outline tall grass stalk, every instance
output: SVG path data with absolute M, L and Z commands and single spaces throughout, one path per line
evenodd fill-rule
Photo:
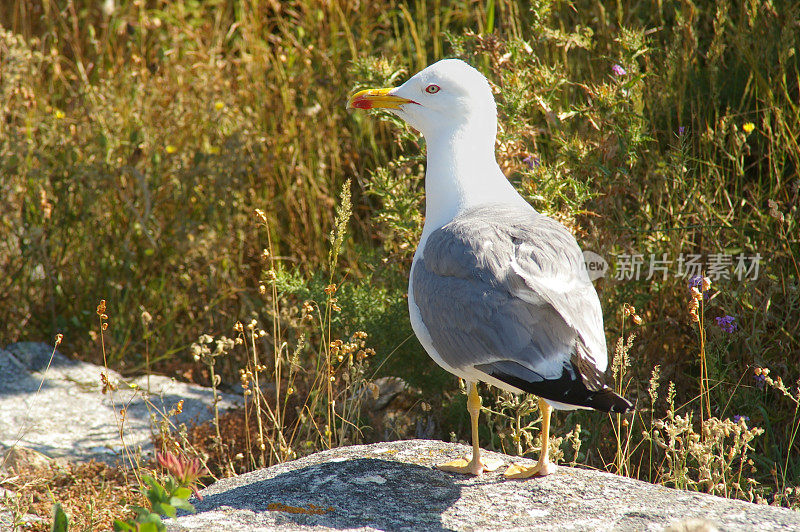
M 706 352 L 705 302 L 706 295 L 710 295 L 708 291 L 711 284 L 709 278 L 701 274 L 697 279 L 696 286 L 691 286 L 692 300 L 690 307 L 690 314 L 692 321 L 698 324 L 699 344 L 700 379 L 699 378 L 700 392 L 700 420 L 702 426 L 705 420 L 711 419 L 711 401 L 709 383 L 708 366 Z
M 347 227 L 352 214 L 351 191 L 350 193 L 351 181 L 347 179 L 340 192 L 340 201 L 336 208 L 334 226 L 329 236 L 330 249 L 328 258 L 329 278 L 329 283 L 325 290 L 326 295 L 325 334 L 324 339 L 326 374 L 327 411 L 328 415 L 327 420 L 326 435 L 329 448 L 334 445 L 333 437 L 336 433 L 337 414 L 336 409 L 336 399 L 333 392 L 334 370 L 332 349 L 333 341 L 332 330 L 333 314 L 341 310 L 338 304 L 338 300 L 335 296 L 338 286 L 334 281 L 334 276 L 338 268 L 338 261 L 347 232 Z M 341 422 L 338 438 L 338 443 L 344 441 L 345 419 L 341 418 Z
M 625 325 L 626 317 L 630 317 L 637 325 L 643 322 L 632 305 L 625 303 L 622 309 L 620 336 L 616 344 L 612 361 L 612 373 L 616 393 L 623 397 L 627 394 L 629 379 L 627 374 L 631 364 L 629 353 L 636 335 L 631 332 L 625 341 Z M 633 428 L 636 419 L 635 412 L 631 419 L 623 418 L 622 414 L 618 413 L 613 415 L 613 426 L 616 442 L 616 447 L 614 463 L 617 474 L 621 475 L 630 476 L 630 447 Z
M 654 425 L 656 405 L 656 403 L 658 396 L 658 389 L 660 385 L 659 381 L 661 370 L 661 365 L 656 365 L 653 369 L 648 387 L 648 393 L 650 400 L 650 413 L 649 426 L 651 430 Z M 654 442 L 652 438 L 647 438 L 648 444 L 648 465 L 647 469 L 649 482 L 653 482 L 653 448 Z

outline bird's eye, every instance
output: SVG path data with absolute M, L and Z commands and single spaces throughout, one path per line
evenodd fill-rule
M 438 85 L 432 84 L 428 86 L 427 86 L 425 90 L 426 92 L 430 94 L 434 94 L 440 91 L 440 87 Z

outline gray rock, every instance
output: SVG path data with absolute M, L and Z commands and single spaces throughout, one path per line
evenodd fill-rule
M 660 531 L 670 526 L 675 530 L 759 531 L 800 529 L 800 513 L 788 509 L 769 507 L 692 492 L 684 492 L 602 472 L 560 466 L 554 475 L 522 481 L 505 480 L 500 473 L 490 473 L 478 479 L 434 470 L 433 465 L 467 454 L 469 447 L 430 440 L 411 440 L 335 449 L 218 482 L 201 491 L 203 501 L 193 501 L 198 511 L 167 522 L 169 531 L 364 530 L 526 530 L 556 531 L 573 530 Z M 495 453 L 486 454 L 510 462 L 513 458 Z
M 42 469 L 47 467 L 54 463 L 54 460 L 39 452 L 18 445 L 5 452 L 0 459 L 0 477 L 20 474 L 27 469 Z
M 381 410 L 386 408 L 393 399 L 405 391 L 408 387 L 407 383 L 400 378 L 388 376 L 379 378 L 373 381 L 368 385 L 368 389 L 363 391 L 366 398 L 364 406 L 372 410 Z
M 119 431 L 121 419 L 119 412 L 124 408 L 126 412 L 123 427 L 124 444 L 133 452 L 149 453 L 152 449 L 152 416 L 162 419 L 158 412 L 166 413 L 183 399 L 182 413 L 170 418 L 173 424 L 204 421 L 212 418 L 213 393 L 211 389 L 184 383 L 162 376 L 149 376 L 141 377 L 126 381 L 115 371 L 108 371 L 108 379 L 117 386 L 117 390 L 103 394 L 101 376 L 105 368 L 88 363 L 68 359 L 50 346 L 41 343 L 21 342 L 0 350 L 0 456 L 6 449 L 21 446 L 41 452 L 50 457 L 63 457 L 80 460 L 97 459 L 112 463 L 123 456 L 123 443 Z M 239 397 L 221 393 L 220 412 L 233 406 Z

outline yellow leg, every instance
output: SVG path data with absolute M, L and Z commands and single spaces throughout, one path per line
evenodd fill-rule
M 539 407 L 542 417 L 542 422 L 540 434 L 541 447 L 539 459 L 536 465 L 528 467 L 517 463 L 512 464 L 504 474 L 508 478 L 522 479 L 534 476 L 545 476 L 555 472 L 557 466 L 549 461 L 549 430 L 552 408 L 544 399 L 539 399 Z
M 490 459 L 481 460 L 478 432 L 478 422 L 481 406 L 481 399 L 475 382 L 468 383 L 469 389 L 467 406 L 471 419 L 471 427 L 473 451 L 471 459 L 468 456 L 462 459 L 458 459 L 444 464 L 438 465 L 437 468 L 444 471 L 466 474 L 480 475 L 485 471 L 494 471 L 502 465 L 502 461 Z

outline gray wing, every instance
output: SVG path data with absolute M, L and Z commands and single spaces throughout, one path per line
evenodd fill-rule
M 425 326 L 440 357 L 453 368 L 471 367 L 492 375 L 496 373 L 532 382 L 582 379 L 590 391 L 602 389 L 607 359 L 600 304 L 584 266 L 582 253 L 574 238 L 562 225 L 534 210 L 496 205 L 470 210 L 430 235 L 414 267 L 412 289 Z

